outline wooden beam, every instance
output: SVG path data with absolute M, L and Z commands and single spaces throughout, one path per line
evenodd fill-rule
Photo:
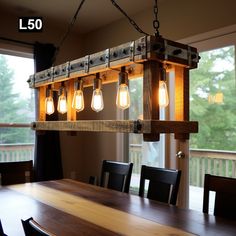
M 39 88 L 39 94 L 38 92 L 39 98 L 37 99 L 39 103 L 38 106 L 38 116 L 37 120 L 44 121 L 46 120 L 46 111 L 45 106 L 46 90 L 46 86 L 43 86 Z
M 199 59 L 198 54 L 196 49 L 192 47 L 160 37 L 150 36 L 145 36 L 133 41 L 89 55 L 87 55 L 81 58 L 58 65 L 37 73 L 29 78 L 29 85 L 33 88 L 47 85 L 48 84 L 85 76 L 118 68 L 131 65 L 137 63 L 141 63 L 146 61 L 155 60 L 164 63 L 183 66 L 189 68 L 196 68 Z
M 125 132 L 129 133 L 138 132 L 135 121 L 130 121 L 108 120 L 81 120 L 79 121 L 61 121 L 39 122 L 33 122 L 32 124 L 32 128 L 36 130 L 53 130 L 58 131 L 56 130 L 63 131 L 87 131 L 100 132 L 98 131 L 107 132 Z
M 157 133 L 179 133 L 183 134 L 196 133 L 198 132 L 198 122 L 196 121 L 166 121 L 155 120 L 151 121 L 151 128 L 152 132 Z M 141 124 L 143 124 L 142 121 Z
M 68 108 L 67 115 L 67 119 L 68 121 L 72 121 L 76 120 L 76 111 L 73 107 L 72 109 L 72 104 L 74 93 L 74 80 L 70 80 L 68 81 L 67 92 L 67 110 Z
M 175 69 L 175 120 L 178 121 L 188 121 L 189 119 L 189 69 L 187 68 L 182 67 L 178 66 L 175 66 L 174 71 Z M 189 139 L 189 134 L 177 133 L 176 131 L 175 135 L 175 139 Z
M 144 66 L 143 87 L 143 119 L 146 120 L 159 120 L 159 112 L 158 93 L 159 87 L 160 67 L 160 63 L 156 61 L 146 61 L 148 62 L 144 62 Z M 160 134 L 156 133 L 151 133 L 153 134 L 144 134 L 143 139 L 144 137 L 144 141 L 159 141 L 160 138 Z
M 31 126 L 35 130 L 43 130 L 66 131 L 82 131 L 105 132 L 110 132 L 131 133 L 142 133 L 147 135 L 149 134 L 153 136 L 160 133 L 198 133 L 198 122 L 192 121 L 171 121 L 149 120 L 90 120 L 81 120 L 79 121 L 59 121 L 37 122 L 33 122 Z

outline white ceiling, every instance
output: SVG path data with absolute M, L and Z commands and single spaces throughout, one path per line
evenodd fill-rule
M 43 20 L 51 21 L 52 23 L 63 26 L 63 28 L 69 24 L 76 11 L 77 8 L 82 0 L 0 0 L 0 9 L 11 13 L 17 16 L 38 16 L 43 17 Z M 76 23 L 73 30 L 77 32 L 82 34 L 87 33 L 119 19 L 125 17 L 115 8 L 110 0 L 86 0 L 77 18 Z M 135 14 L 153 6 L 155 0 L 116 0 L 119 6 L 126 11 L 128 15 L 131 16 Z

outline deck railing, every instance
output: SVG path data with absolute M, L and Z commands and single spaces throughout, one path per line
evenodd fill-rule
M 21 161 L 25 161 L 33 159 L 34 153 L 34 144 L 30 144 L 0 144 L 0 162 L 8 162 Z
M 205 173 L 216 175 L 218 175 L 228 177 L 236 177 L 236 152 L 232 151 L 213 150 L 199 149 L 193 149 L 191 150 L 190 151 L 190 164 L 189 168 L 190 180 L 190 185 L 196 186 L 203 187 L 204 181 L 204 177 Z
M 190 152 L 189 173 L 190 177 L 190 185 L 194 186 L 203 187 L 204 181 L 204 177 L 205 173 L 224 176 L 229 177 L 236 177 L 236 152 L 230 151 L 215 150 L 197 149 L 191 149 Z M 142 153 L 142 145 L 137 145 L 131 144 L 130 147 L 130 154 L 129 152 L 130 161 L 134 163 L 133 169 L 133 173 L 140 174 L 141 167 Z
M 213 150 L 199 149 L 191 149 L 190 152 L 189 175 L 190 175 L 190 185 L 195 186 L 202 187 L 204 183 L 204 177 L 205 173 L 224 176 L 229 177 L 236 177 L 236 152 L 230 151 Z M 32 159 L 34 155 L 34 144 L 0 144 L 0 162 L 23 161 Z M 131 144 L 129 151 L 130 161 L 134 163 L 133 169 L 133 173 L 140 174 L 141 167 L 142 153 L 142 145 L 137 145 Z

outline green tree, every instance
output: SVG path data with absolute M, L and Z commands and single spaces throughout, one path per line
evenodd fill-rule
M 27 108 L 25 104 L 30 104 L 29 101 L 21 100 L 18 93 L 13 93 L 13 70 L 8 66 L 7 61 L 4 55 L 0 55 L 0 123 L 14 123 L 25 122 L 29 121 L 27 117 L 29 113 Z M 32 135 L 29 136 L 29 129 L 21 128 L 0 128 L 0 143 L 9 143 L 26 142 L 30 142 L 32 139 Z
M 191 71 L 190 90 L 191 97 L 190 98 L 190 114 L 191 120 L 195 120 L 199 122 L 199 133 L 191 135 L 190 148 L 208 149 L 229 150 L 235 150 L 236 136 L 236 115 L 235 111 L 236 105 L 236 98 L 235 100 L 236 92 L 235 80 L 234 57 L 234 47 L 232 46 L 231 46 L 206 52 L 200 54 L 201 58 L 198 69 Z M 219 92 L 223 93 L 223 104 L 208 101 L 209 96 L 213 97 Z

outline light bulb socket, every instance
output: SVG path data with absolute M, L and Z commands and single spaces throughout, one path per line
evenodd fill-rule
M 46 97 L 50 97 L 51 96 L 52 98 L 52 92 L 51 85 L 49 85 L 46 89 Z
M 160 68 L 160 81 L 166 81 L 167 80 L 166 77 L 166 69 L 164 65 L 163 64 Z
M 99 72 L 98 74 L 97 72 L 96 77 L 94 80 L 93 86 L 93 90 L 97 89 L 101 90 L 99 89 L 102 89 L 102 80 L 103 79 L 99 78 Z
M 61 87 L 60 87 L 58 92 L 58 96 L 61 96 L 63 93 L 66 97 L 66 89 L 64 83 L 65 82 L 62 82 Z
M 74 86 L 75 91 L 79 90 L 83 90 L 83 80 L 81 79 L 77 79 L 79 80 L 75 81 Z
M 124 84 L 128 85 L 128 74 L 125 70 L 125 67 L 121 67 L 121 72 L 119 74 L 119 85 Z

